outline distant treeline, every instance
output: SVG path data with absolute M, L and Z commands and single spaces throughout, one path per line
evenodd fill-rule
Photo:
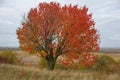
M 14 51 L 18 50 L 22 50 L 20 48 L 16 47 L 0 47 L 0 51 L 9 50 L 16 50 Z
M 104 53 L 120 53 L 120 48 L 99 48 L 101 49 L 97 52 Z M 18 47 L 0 47 L 0 51 L 9 50 L 13 50 L 17 51 L 18 50 L 22 50 Z
M 120 48 L 101 48 L 99 51 L 99 52 L 104 53 L 120 53 Z

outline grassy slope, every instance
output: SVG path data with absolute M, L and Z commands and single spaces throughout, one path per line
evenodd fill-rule
M 86 71 L 74 71 L 70 70 L 70 71 L 63 70 L 59 70 L 49 71 L 45 69 L 40 69 L 42 70 L 35 68 L 25 67 L 12 65 L 4 64 L 0 64 L 0 80 L 120 80 L 120 76 L 119 76 L 120 74 L 115 73 L 113 74 L 109 74 L 101 73 Z

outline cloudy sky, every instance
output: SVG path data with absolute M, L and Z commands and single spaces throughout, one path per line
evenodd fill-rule
M 0 46 L 5 47 L 18 47 L 19 45 L 16 34 L 16 30 L 21 24 L 22 17 L 25 13 L 29 12 L 30 8 L 38 7 L 36 6 L 40 3 L 38 2 L 45 2 L 56 1 L 60 3 L 62 5 L 66 4 L 70 4 L 70 3 L 74 5 L 74 4 L 78 4 L 81 7 L 85 5 L 89 8 L 89 12 L 92 13 L 93 13 L 93 18 L 96 23 L 95 28 L 99 31 L 101 39 L 101 43 L 100 46 L 103 47 L 114 47 L 112 48 L 120 47 L 120 0 L 0 0 Z

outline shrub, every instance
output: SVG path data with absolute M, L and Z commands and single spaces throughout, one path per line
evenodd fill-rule
M 75 70 L 85 70 L 89 68 L 85 66 L 85 65 L 77 63 L 72 63 L 65 66 L 61 65 L 63 64 L 57 63 L 56 62 L 55 69 L 66 70 L 70 70 L 68 69 Z
M 47 61 L 46 62 L 45 58 L 40 58 L 39 65 L 40 68 L 48 68 Z
M 82 64 L 76 63 L 70 63 L 72 64 L 68 64 L 66 67 L 66 69 L 79 70 L 86 70 L 87 68 L 88 67 Z
M 117 65 L 114 65 L 113 69 L 114 67 L 114 72 L 116 72 L 120 73 L 120 59 L 119 59 L 116 64 Z
M 120 59 L 119 60 L 118 58 L 117 63 L 120 64 Z
M 59 63 L 56 63 L 55 65 L 55 69 L 65 70 L 64 69 L 66 68 L 62 67 L 64 66 Z
M 5 50 L 7 51 L 4 51 L 0 53 L 0 63 L 6 63 L 13 64 L 17 63 L 18 60 L 17 55 L 10 50 Z
M 113 72 L 114 70 L 114 66 L 116 65 L 116 61 L 111 57 L 106 55 L 101 55 L 103 56 L 100 56 L 97 58 L 95 63 L 92 67 L 92 69 L 100 72 L 100 71 L 109 72 Z
M 48 64 L 46 60 L 44 59 L 46 58 L 40 58 L 39 65 L 40 68 L 48 68 Z M 57 63 L 55 65 L 55 69 L 61 69 L 61 70 L 65 69 L 61 64 Z

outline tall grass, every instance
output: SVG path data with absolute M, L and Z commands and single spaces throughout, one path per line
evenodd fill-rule
M 0 80 L 120 80 L 120 76 L 119 76 L 120 74 L 114 73 L 115 74 L 110 73 L 112 74 L 100 73 L 96 72 L 82 71 L 66 70 L 58 70 L 50 71 L 46 69 L 41 69 L 30 67 L 32 68 L 28 67 L 18 66 L 7 64 L 0 64 Z
M 22 66 L 18 65 L 8 64 L 2 64 L 1 62 L 0 67 L 0 80 L 120 80 L 120 59 L 117 61 L 115 61 L 112 57 L 101 55 L 103 56 L 99 56 L 94 65 L 94 68 L 93 66 L 89 68 L 86 68 L 85 66 L 78 64 L 71 64 L 66 67 L 70 69 L 64 69 L 64 67 L 58 63 L 56 63 L 55 68 L 55 70 L 51 71 L 47 70 L 47 66 L 45 60 L 43 59 L 41 59 L 40 63 L 39 61 L 39 65 L 43 67 L 38 68 L 34 68 L 33 66 L 26 67 L 21 65 Z

